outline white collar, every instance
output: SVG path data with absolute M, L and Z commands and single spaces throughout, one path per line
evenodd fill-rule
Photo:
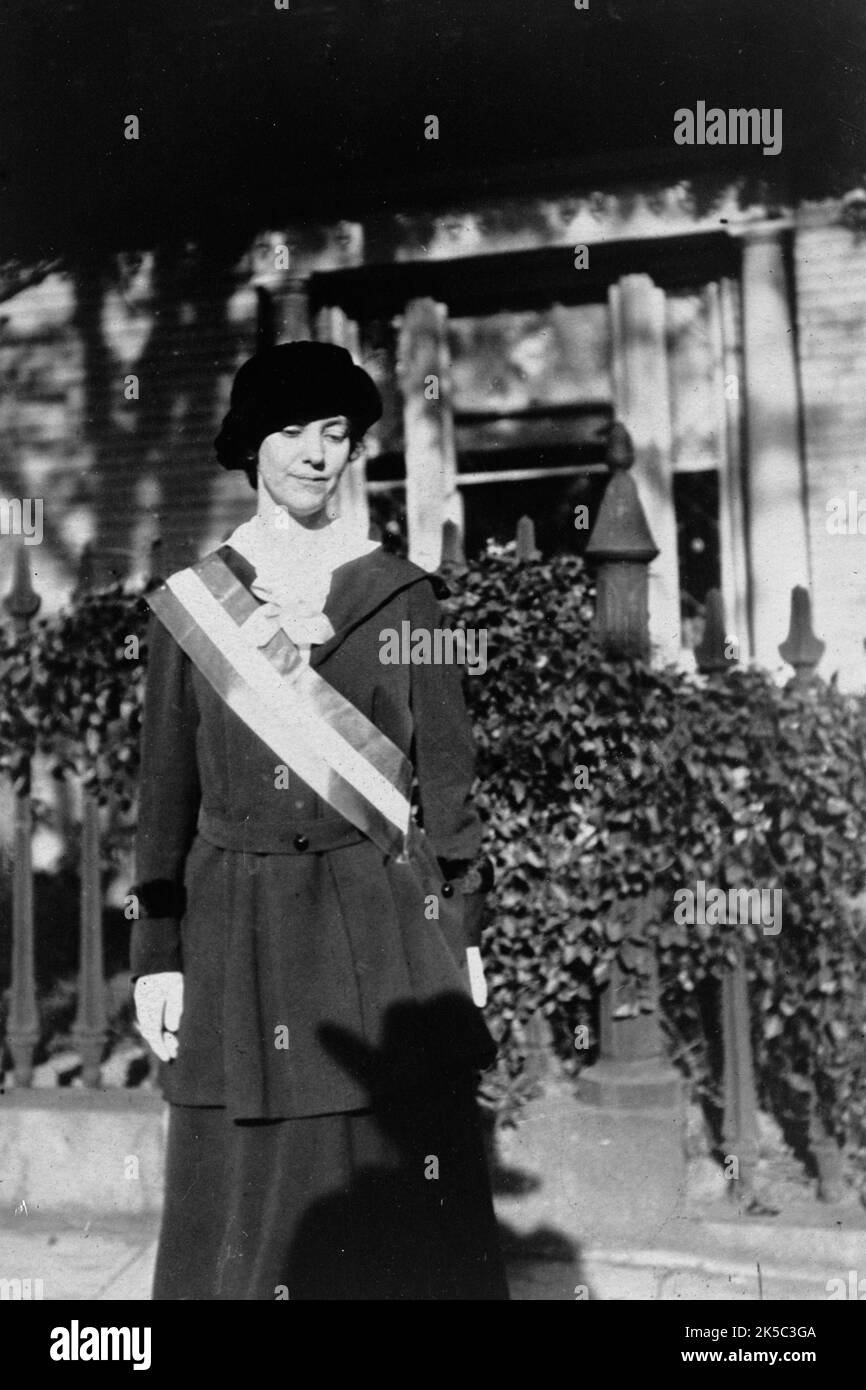
M 378 549 L 380 544 L 361 535 L 338 518 L 318 530 L 305 527 L 283 508 L 274 508 L 270 513 L 259 512 L 235 529 L 226 542 L 252 564 L 261 578 L 282 588 L 288 585 L 299 595 L 326 594 L 334 570 L 349 561 Z

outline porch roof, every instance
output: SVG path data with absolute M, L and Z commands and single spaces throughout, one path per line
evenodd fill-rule
M 860 0 L 617 0 L 589 0 L 588 11 L 558 0 L 290 0 L 286 11 L 269 1 L 143 0 L 119 7 L 115 0 L 7 0 L 0 82 L 6 130 L 0 246 L 7 255 L 70 255 L 186 237 L 247 244 L 257 229 L 296 219 L 361 218 L 385 206 L 440 207 L 469 193 L 489 195 L 545 187 L 591 188 L 612 180 L 686 177 L 731 164 L 759 184 L 789 188 L 794 197 L 843 192 L 865 167 L 866 91 L 862 76 L 866 40 Z M 783 108 L 784 151 L 773 158 L 753 148 L 684 147 L 673 144 L 674 111 L 702 100 L 709 105 Z M 128 113 L 141 118 L 140 139 L 126 141 L 122 130 Z M 440 120 L 439 140 L 424 140 L 424 119 L 434 113 Z

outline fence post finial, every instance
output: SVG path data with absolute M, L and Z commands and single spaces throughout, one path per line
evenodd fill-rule
M 12 586 L 3 600 L 3 606 L 14 622 L 17 632 L 25 631 L 41 605 L 41 599 L 33 588 L 28 551 L 24 545 L 20 545 L 16 548 L 14 573 Z
M 524 515 L 519 518 L 516 528 L 516 557 L 518 561 L 526 561 L 538 559 L 540 555 L 535 543 L 535 529 L 533 520 L 528 515 Z
M 96 578 L 96 567 L 94 551 L 91 543 L 87 542 L 80 553 L 76 579 L 73 593 L 75 598 L 79 598 L 90 591 L 94 586 Z
M 461 533 L 456 523 L 451 519 L 446 519 L 443 524 L 442 555 L 441 569 L 447 569 L 453 573 L 465 571 L 466 567 L 465 555 Z
M 611 472 L 621 469 L 626 470 L 633 466 L 635 456 L 633 443 L 628 430 L 621 421 L 614 420 L 608 433 L 606 449 L 606 463 Z
M 794 667 L 794 683 L 798 685 L 808 684 L 814 679 L 816 668 L 824 652 L 826 644 L 814 635 L 812 626 L 811 603 L 809 592 L 803 585 L 792 588 L 789 632 L 784 642 L 779 645 L 778 650 L 784 661 Z
M 714 588 L 707 593 L 705 604 L 705 625 L 701 641 L 695 648 L 695 657 L 698 669 L 703 674 L 713 675 L 728 670 L 738 659 L 737 655 L 727 656 L 728 640 L 726 631 L 723 599 L 720 590 Z
M 610 476 L 585 552 L 586 560 L 598 562 L 595 628 L 606 654 L 615 658 L 647 658 L 649 652 L 648 568 L 659 552 L 650 531 L 635 481 L 630 472 L 634 459 L 634 450 L 629 433 L 621 422 L 615 421 L 610 430 L 607 446 L 607 460 Z
M 163 572 L 162 541 L 157 534 L 151 541 L 148 550 L 148 562 L 144 588 L 146 593 L 162 582 Z

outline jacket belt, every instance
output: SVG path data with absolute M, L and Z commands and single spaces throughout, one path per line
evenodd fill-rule
M 290 854 L 318 853 L 341 848 L 358 843 L 366 838 L 358 829 L 341 817 L 287 821 L 277 825 L 257 821 L 251 818 L 241 820 L 228 818 L 201 809 L 198 821 L 198 833 L 207 842 L 217 847 L 241 852 Z

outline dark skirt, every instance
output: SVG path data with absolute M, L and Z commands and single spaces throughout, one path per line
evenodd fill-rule
M 165 1202 L 153 1291 L 154 1300 L 501 1300 L 508 1299 L 474 1087 L 461 1078 L 423 1093 L 393 1097 L 369 1111 L 275 1120 L 235 1121 L 221 1108 L 170 1106 Z
M 434 855 L 422 837 L 411 863 L 385 857 L 369 840 L 319 854 L 249 853 L 220 848 L 198 836 L 186 863 L 187 910 L 181 927 L 185 986 L 177 1059 L 162 1069 L 163 1089 L 169 1103 L 187 1106 L 225 1106 L 236 1119 L 288 1118 L 367 1109 L 381 1089 L 405 1090 L 424 1078 L 488 1067 L 496 1053 L 481 1012 L 474 1005 L 445 935 L 462 936 L 462 895 L 440 896 L 441 875 Z M 427 920 L 424 893 L 436 895 L 440 920 Z

